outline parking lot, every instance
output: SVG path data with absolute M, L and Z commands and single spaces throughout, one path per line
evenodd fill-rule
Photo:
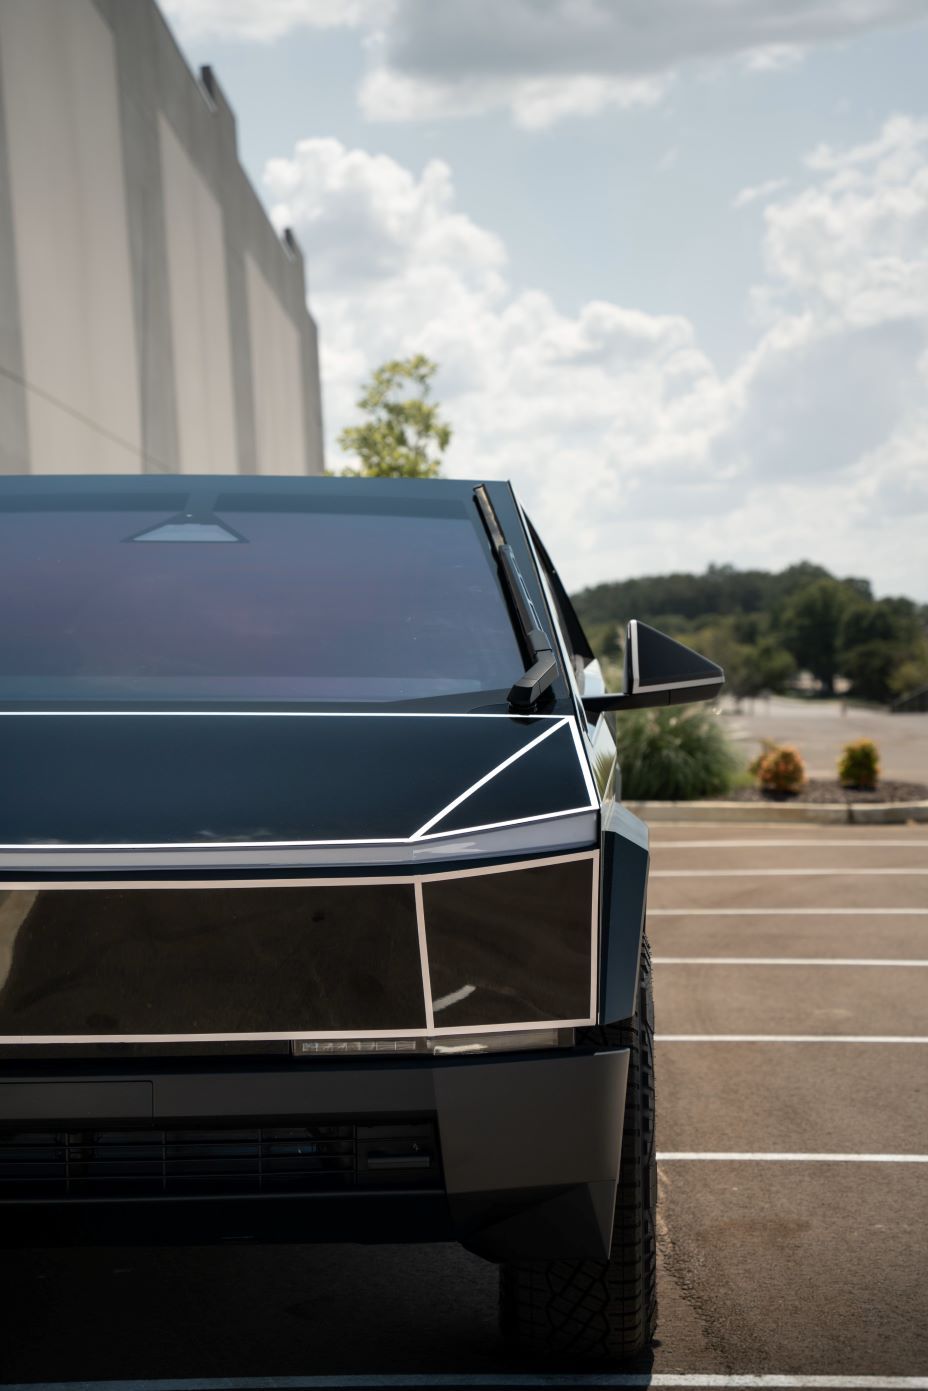
M 759 754 L 766 740 L 799 746 L 810 777 L 834 778 L 839 754 L 847 742 L 864 738 L 875 741 L 879 747 L 883 777 L 924 783 L 928 782 L 928 714 L 893 715 L 887 709 L 833 700 L 805 700 L 780 696 L 770 696 L 736 703 L 729 696 L 722 699 L 723 722 L 729 734 L 742 747 L 747 761 Z
M 928 827 L 801 827 L 663 825 L 655 827 L 649 911 L 658 1022 L 660 1322 L 652 1372 L 668 1385 L 675 1375 L 717 1375 L 733 1386 L 746 1374 L 838 1378 L 918 1378 L 885 1385 L 928 1385 L 928 1022 Z M 496 1277 L 493 1268 L 451 1246 L 394 1248 L 321 1247 L 45 1252 L 2 1258 L 0 1372 L 4 1384 L 115 1379 L 226 1378 L 230 1388 L 244 1378 L 367 1378 L 370 1384 L 400 1384 L 404 1374 L 445 1374 L 445 1384 L 521 1384 L 542 1374 L 505 1350 L 495 1333 Z M 544 1368 L 568 1379 L 578 1368 Z

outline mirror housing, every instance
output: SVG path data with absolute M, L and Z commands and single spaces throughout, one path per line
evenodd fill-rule
M 690 703 L 714 699 L 721 690 L 725 680 L 723 668 L 656 629 L 637 620 L 631 620 L 627 626 L 623 693 L 590 694 L 582 700 L 587 714 Z

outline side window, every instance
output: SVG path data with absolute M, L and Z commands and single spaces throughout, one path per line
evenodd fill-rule
M 595 661 L 595 657 L 573 605 L 548 553 L 530 520 L 526 518 L 530 533 L 547 580 L 557 612 L 558 622 L 568 648 L 575 671 L 579 677 L 589 663 Z

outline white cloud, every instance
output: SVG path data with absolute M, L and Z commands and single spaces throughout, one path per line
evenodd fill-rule
M 750 49 L 745 58 L 745 64 L 749 71 L 758 72 L 777 72 L 794 67 L 801 62 L 805 52 L 803 48 L 795 44 L 773 44 L 762 47 Z
M 817 172 L 830 172 L 847 174 L 856 167 L 879 164 L 881 169 L 897 179 L 916 169 L 921 162 L 922 151 L 928 132 L 928 121 L 913 119 L 904 115 L 898 115 L 885 122 L 878 135 L 873 139 L 849 150 L 835 150 L 827 144 L 819 144 L 805 159 L 807 167 Z
M 732 207 L 737 210 L 756 202 L 764 202 L 770 199 L 773 195 L 782 191 L 787 187 L 789 181 L 784 178 L 772 178 L 757 185 L 749 186 L 741 189 L 732 201 Z
M 526 130 L 542 130 L 567 116 L 593 116 L 608 108 L 625 109 L 654 106 L 662 99 L 672 82 L 669 73 L 623 80 L 593 75 L 507 79 L 474 77 L 451 85 L 410 76 L 383 64 L 375 64 L 360 86 L 359 99 L 363 113 L 371 120 L 403 121 L 480 115 L 498 106 L 509 106 L 515 124 Z
M 272 215 L 278 226 L 289 219 L 312 248 L 310 264 L 314 281 L 328 289 L 411 281 L 424 274 L 453 267 L 456 281 L 469 291 L 484 293 L 500 284 L 497 273 L 505 262 L 505 250 L 500 239 L 455 209 L 451 170 L 438 158 L 429 162 L 418 179 L 391 158 L 347 149 L 336 139 L 310 139 L 298 143 L 293 158 L 272 160 L 266 167 L 265 182 L 273 198 Z
M 362 376 L 385 357 L 423 350 L 442 364 L 437 393 L 456 430 L 448 467 L 457 476 L 512 477 L 573 586 L 617 575 L 724 560 L 778 566 L 806 555 L 843 571 L 874 574 L 882 588 L 913 589 L 928 527 L 928 136 L 919 124 L 898 117 L 865 147 L 815 153 L 802 190 L 768 204 L 764 214 L 765 279 L 756 297 L 764 312 L 753 349 L 726 375 L 716 368 L 689 321 L 595 300 L 566 315 L 542 291 L 513 292 L 501 241 L 458 209 L 450 168 L 435 160 L 416 175 L 392 159 L 314 139 L 267 168 L 277 222 L 292 222 L 306 247 L 322 339 L 327 415 L 332 438 L 350 418 Z
M 585 74 L 570 77 L 547 77 L 527 79 L 514 84 L 507 97 L 515 123 L 525 129 L 543 129 L 568 116 L 591 116 L 611 107 L 622 110 L 656 105 L 663 98 L 671 83 L 670 74 L 653 75 L 624 79 Z
M 923 325 L 928 317 L 928 120 L 916 121 L 900 116 L 887 122 L 876 140 L 840 153 L 821 146 L 806 162 L 811 170 L 824 177 L 791 200 L 765 208 L 765 257 L 771 280 L 793 299 L 808 305 L 825 325 L 868 327 L 890 321 L 914 321 Z

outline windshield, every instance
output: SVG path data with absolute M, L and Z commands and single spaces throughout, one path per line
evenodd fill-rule
M 142 493 L 18 494 L 0 499 L 0 584 L 3 597 L 0 702 L 227 702 L 398 702 L 448 696 L 478 696 L 505 691 L 524 666 L 479 518 L 469 499 L 374 497 L 359 482 L 357 498 L 346 495 L 221 492 Z

